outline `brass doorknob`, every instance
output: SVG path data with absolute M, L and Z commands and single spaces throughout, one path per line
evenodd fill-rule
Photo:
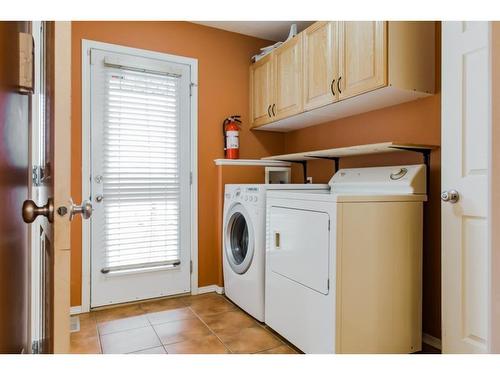
M 31 223 L 35 220 L 37 216 L 42 215 L 48 218 L 48 222 L 52 223 L 54 218 L 54 208 L 53 199 L 49 197 L 47 204 L 41 207 L 37 206 L 35 202 L 31 200 L 24 201 L 22 208 L 22 216 L 25 223 Z

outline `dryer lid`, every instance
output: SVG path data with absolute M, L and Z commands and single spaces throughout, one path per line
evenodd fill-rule
M 411 165 L 363 168 L 341 169 L 335 173 L 329 182 L 332 192 L 336 194 L 370 194 L 374 193 L 379 194 L 426 194 L 426 167 L 423 163 L 419 165 Z

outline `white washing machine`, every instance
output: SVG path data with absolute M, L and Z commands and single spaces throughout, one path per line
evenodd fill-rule
M 423 227 L 423 203 L 426 199 L 426 172 L 424 164 L 407 166 L 347 169 L 340 169 L 330 180 L 331 191 L 317 194 L 277 191 L 269 191 L 267 195 L 267 224 L 265 314 L 266 324 L 306 353 L 409 353 L 421 350 L 422 249 Z
M 225 293 L 228 298 L 259 321 L 264 322 L 265 254 L 265 247 L 266 191 L 270 190 L 277 191 L 328 191 L 329 185 L 325 184 L 247 184 L 233 185 L 227 184 L 225 188 L 223 223 L 223 268 Z

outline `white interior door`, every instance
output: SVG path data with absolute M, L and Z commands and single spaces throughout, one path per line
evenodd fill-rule
M 91 196 L 95 210 L 91 219 L 91 307 L 189 292 L 190 288 L 190 111 L 190 65 L 135 55 L 91 49 Z
M 488 22 L 443 22 L 442 35 L 442 184 L 443 191 L 442 214 L 442 331 L 443 353 L 483 353 L 488 351 L 489 272 L 489 190 L 488 186 L 490 145 L 489 144 L 491 103 L 490 84 L 490 26 Z M 458 201 L 453 203 L 452 189 L 459 193 Z

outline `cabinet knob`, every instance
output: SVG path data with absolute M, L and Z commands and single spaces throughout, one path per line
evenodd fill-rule
M 337 83 L 337 88 L 340 95 L 342 92 L 340 88 L 340 84 L 342 77 L 339 77 Z
M 331 88 L 330 86 L 332 94 L 334 97 L 335 95 L 334 87 L 335 81 L 335 79 L 333 79 L 331 83 Z
M 270 114 L 271 106 L 270 104 L 268 107 L 268 116 L 271 117 L 271 112 Z
M 276 116 L 275 110 L 276 104 L 273 104 L 272 106 L 272 110 L 273 116 Z

